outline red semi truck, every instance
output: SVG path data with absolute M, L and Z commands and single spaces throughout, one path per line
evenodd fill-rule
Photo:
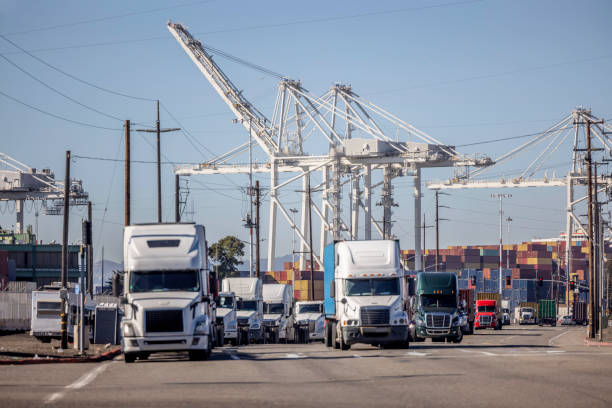
M 494 328 L 496 330 L 501 330 L 502 326 L 501 306 L 500 301 L 501 296 L 497 293 L 477 293 L 476 310 L 474 329 Z

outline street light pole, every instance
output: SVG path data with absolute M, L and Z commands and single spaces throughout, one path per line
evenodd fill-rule
M 499 278 L 499 293 L 501 297 L 503 294 L 503 285 L 502 287 L 503 274 L 502 270 L 503 266 L 503 226 L 502 228 L 503 220 L 503 206 L 502 202 L 503 198 L 510 198 L 513 196 L 510 194 L 503 194 L 500 193 L 496 194 L 491 194 L 492 198 L 499 198 Z

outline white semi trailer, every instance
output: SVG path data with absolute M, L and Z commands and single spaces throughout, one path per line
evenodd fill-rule
M 122 349 L 126 363 L 134 362 L 135 358 L 146 359 L 152 352 L 187 351 L 191 360 L 201 360 L 209 358 L 213 344 L 213 337 L 216 333 L 215 308 L 208 267 L 207 246 L 204 226 L 191 223 L 175 224 L 147 224 L 128 226 L 124 228 L 124 292 L 120 302 L 124 305 L 124 314 L 121 324 L 123 337 Z

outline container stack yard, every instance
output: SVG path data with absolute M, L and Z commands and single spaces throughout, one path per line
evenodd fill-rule
M 294 284 L 294 297 L 296 301 L 317 300 L 323 300 L 324 295 L 323 290 L 323 272 L 316 262 L 311 280 L 310 262 L 306 261 L 305 270 L 299 271 L 299 262 L 284 262 L 284 271 L 274 271 L 266 272 L 264 279 L 264 283 Z M 312 296 L 311 285 L 314 285 L 314 300 Z

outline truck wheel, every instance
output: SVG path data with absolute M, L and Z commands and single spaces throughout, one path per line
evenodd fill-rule
M 346 344 L 344 341 L 343 336 L 340 332 L 339 339 L 340 337 L 339 346 L 340 350 L 345 351 L 350 349 L 350 344 Z
M 124 359 L 125 363 L 133 363 L 135 360 L 137 355 L 135 354 L 137 353 L 124 353 Z
M 340 345 L 338 341 L 337 340 L 338 337 L 337 332 L 337 323 L 333 323 L 332 330 L 332 340 L 333 348 L 335 349 L 339 349 L 340 347 Z
M 461 343 L 461 342 L 463 338 L 463 334 L 461 328 L 458 328 L 458 332 L 456 337 L 453 339 L 453 343 Z
M 332 322 L 330 321 L 329 320 L 325 326 L 325 331 L 324 342 L 325 346 L 329 348 L 333 347 L 333 343 L 332 342 L 333 338 L 332 333 Z

